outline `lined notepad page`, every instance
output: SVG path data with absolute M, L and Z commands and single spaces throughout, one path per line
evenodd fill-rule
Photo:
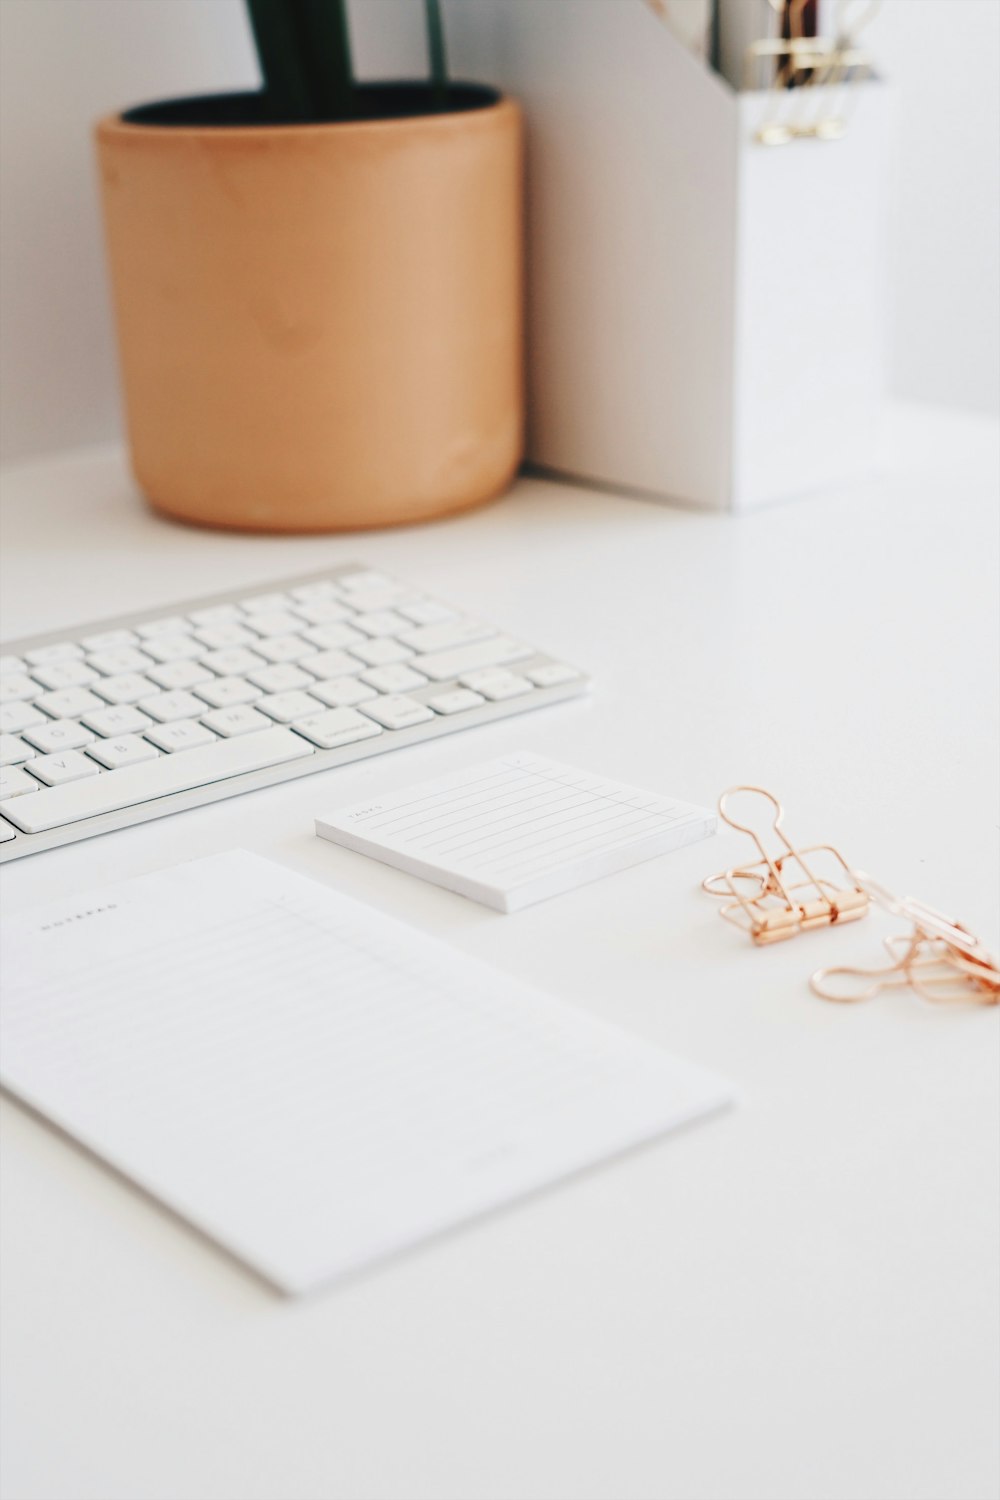
M 519 752 L 468 769 L 461 773 L 413 786 L 397 795 L 368 801 L 318 818 L 316 833 L 502 910 L 509 912 L 711 835 L 717 822 L 712 811 L 680 802 L 526 752 Z
M 658 1050 L 258 856 L 237 852 L 202 860 L 16 918 L 8 924 L 0 1012 L 1 1083 L 288 1292 L 302 1292 L 713 1110 L 728 1100 L 721 1080 Z

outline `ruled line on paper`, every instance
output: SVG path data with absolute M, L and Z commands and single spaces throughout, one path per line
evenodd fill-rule
M 715 822 L 711 812 L 537 756 L 520 753 L 406 790 L 399 798 L 343 811 L 317 823 L 318 831 L 337 841 L 339 832 L 350 846 L 441 883 L 509 910 L 507 894 L 538 881 L 562 880 L 562 889 L 620 868 L 629 846 L 636 846 L 636 861 L 711 833 Z M 606 854 L 614 860 L 606 870 L 600 864 Z
M 473 807 L 471 811 L 463 807 L 458 811 L 465 816 L 451 817 L 453 803 L 440 807 L 435 819 L 446 819 L 446 828 L 433 830 L 434 835 L 445 831 L 446 836 L 463 823 L 472 823 L 483 826 L 493 821 L 506 821 L 511 808 L 544 798 L 547 792 L 537 786 L 533 786 L 521 796 L 517 797 L 507 794 L 503 800 L 495 798 L 486 799 Z M 483 817 L 483 807 L 490 808 L 499 800 L 500 804 L 495 810 L 496 818 Z M 580 794 L 570 789 L 563 794 L 568 797 Z M 428 846 L 432 846 L 433 840 L 428 840 Z M 406 836 L 412 839 L 412 834 Z
M 535 847 L 543 847 L 551 830 L 557 828 L 563 828 L 569 831 L 567 825 L 575 824 L 592 829 L 612 821 L 628 816 L 627 809 L 621 808 L 596 816 L 591 805 L 584 805 L 558 813 L 549 812 L 516 827 L 516 831 L 507 833 L 506 837 L 495 836 L 484 839 L 475 839 L 449 846 L 448 851 L 453 854 L 471 848 L 476 855 L 481 853 L 488 856 L 496 850 L 513 843 L 532 842 Z M 645 815 L 639 811 L 638 816 L 645 821 Z M 551 843 L 559 843 L 558 836 Z
M 376 829 L 387 837 L 413 836 L 413 830 L 428 823 L 450 818 L 453 811 L 469 809 L 468 820 L 480 818 L 481 810 L 499 803 L 501 813 L 509 806 L 535 797 L 542 798 L 549 787 L 567 788 L 567 795 L 575 792 L 592 800 L 633 801 L 644 795 L 624 789 L 614 794 L 604 790 L 610 784 L 584 775 L 555 777 L 546 775 L 537 770 L 511 767 L 510 773 L 504 777 L 494 774 L 428 793 L 368 817 L 359 816 L 369 830 Z M 400 820 L 395 814 L 403 807 L 420 810 Z M 468 791 L 473 786 L 483 787 L 492 782 L 487 795 Z M 661 800 L 647 796 L 646 805 L 654 806 Z M 513 791 L 523 792 L 523 796 L 511 797 Z
M 398 821 L 396 814 L 404 808 L 434 803 L 437 799 L 437 794 L 424 794 L 418 797 L 394 805 L 388 810 L 381 808 L 370 813 L 362 813 L 358 815 L 358 822 L 364 821 L 370 827 L 385 832 Z M 501 773 L 494 772 L 489 775 L 462 782 L 459 791 L 464 794 L 469 788 L 486 784 L 503 778 Z M 481 793 L 469 792 L 469 796 L 474 802 Z M 513 779 L 508 774 L 507 779 Z
M 561 798 L 553 799 L 549 796 L 541 802 L 535 794 L 531 798 L 519 799 L 499 809 L 496 816 L 483 819 L 475 818 L 463 818 L 451 823 L 446 831 L 438 830 L 439 836 L 414 846 L 450 853 L 457 846 L 478 842 L 482 831 L 491 828 L 503 830 L 538 822 L 570 810 L 566 805 L 575 803 L 575 811 L 587 810 L 587 803 L 579 801 L 581 794 L 567 791 Z M 521 806 L 518 822 L 512 822 L 509 809 L 514 806 Z M 460 834 L 455 831 L 462 825 L 469 825 L 473 831 L 471 840 L 466 837 L 469 829 Z M 535 810 L 540 806 L 545 809 L 541 813 Z M 530 806 L 523 805 L 530 801 Z
M 631 838 L 649 833 L 659 832 L 662 824 L 651 824 L 641 813 L 633 815 L 609 815 L 588 825 L 586 829 L 575 829 L 569 836 L 549 841 L 534 850 L 535 857 L 531 863 L 550 863 L 590 844 L 607 845 L 609 834 L 617 834 L 627 827 Z M 510 851 L 498 861 L 493 863 L 493 868 L 499 872 L 524 863 L 522 854 Z M 596 825 L 600 825 L 600 832 L 594 832 Z
M 543 839 L 551 827 L 577 823 L 591 830 L 619 823 L 626 818 L 625 809 L 641 809 L 646 817 L 635 821 L 637 834 L 657 826 L 656 820 L 677 821 L 677 810 L 664 809 L 661 800 L 584 774 L 568 775 L 554 768 L 550 772 L 537 765 L 516 768 L 517 774 L 505 781 L 503 791 L 493 793 L 471 806 L 462 787 L 444 788 L 421 799 L 424 811 L 419 821 L 391 831 L 407 839 L 413 849 L 482 863 L 483 868 L 498 868 L 490 856 L 494 850 L 515 843 Z M 580 843 L 580 839 L 558 840 L 547 841 L 553 856 Z M 436 825 L 422 838 L 415 829 Z M 451 815 L 458 804 L 458 816 Z

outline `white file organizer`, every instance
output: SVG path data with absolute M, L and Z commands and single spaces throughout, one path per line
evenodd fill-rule
M 641 0 L 452 0 L 445 9 L 453 74 L 493 81 L 522 100 L 529 120 L 529 458 L 538 465 L 579 478 L 690 504 L 738 511 L 863 476 L 873 468 L 882 391 L 885 219 L 889 126 L 886 87 L 874 80 L 840 91 L 850 122 L 842 139 L 762 146 L 754 134 L 775 103 L 769 93 L 739 94 L 688 54 Z

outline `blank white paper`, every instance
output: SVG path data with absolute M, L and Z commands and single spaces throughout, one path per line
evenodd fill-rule
M 716 826 L 715 813 L 527 752 L 518 752 L 409 788 L 394 796 L 374 798 L 316 819 L 316 833 L 507 913 L 712 835 Z
M 717 1108 L 730 1097 L 724 1082 L 263 858 L 236 850 L 16 917 L 8 926 L 0 1014 L 2 1084 L 290 1294 L 303 1292 Z

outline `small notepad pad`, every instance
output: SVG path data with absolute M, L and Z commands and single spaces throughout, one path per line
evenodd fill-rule
M 716 1109 L 730 1097 L 723 1081 L 267 860 L 236 851 L 65 900 L 11 920 L 6 933 L 0 1025 L 1 1083 L 289 1293 L 305 1291 Z
M 518 752 L 447 777 L 416 785 L 394 796 L 370 800 L 317 819 L 317 834 L 505 912 L 511 912 L 713 834 L 717 820 L 711 811 L 663 797 L 526 752 Z

